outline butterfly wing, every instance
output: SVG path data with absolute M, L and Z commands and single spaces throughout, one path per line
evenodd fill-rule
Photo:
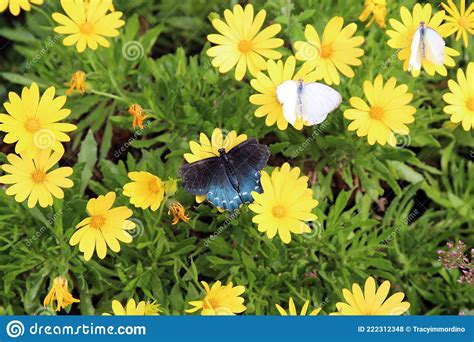
M 301 97 L 303 110 L 302 116 L 304 121 L 307 121 L 310 125 L 318 124 L 324 121 L 329 113 L 335 110 L 341 104 L 342 100 L 341 94 L 329 86 L 319 83 L 309 83 L 304 85 Z
M 264 168 L 268 161 L 270 154 L 267 146 L 259 143 L 256 139 L 248 139 L 230 150 L 228 154 L 229 160 L 235 171 L 237 179 L 239 184 L 240 196 L 245 203 L 252 202 L 253 200 L 251 193 L 255 191 L 261 194 L 262 190 L 260 180 L 260 170 Z
M 425 28 L 424 40 L 425 50 L 425 58 L 429 61 L 436 65 L 443 65 L 445 57 L 444 53 L 445 47 L 445 43 L 444 39 L 440 36 L 436 30 L 429 28 Z
M 229 151 L 228 155 L 232 162 L 240 162 L 243 164 L 248 164 L 252 168 L 258 171 L 265 167 L 268 161 L 270 154 L 267 146 L 259 143 L 256 139 L 251 138 L 244 141 Z
M 270 155 L 268 148 L 264 145 L 258 143 L 257 139 L 248 139 L 230 150 L 228 154 L 229 161 L 235 173 L 239 187 L 240 193 L 234 188 L 229 178 L 229 171 L 221 158 L 216 157 L 204 159 L 190 164 L 184 164 L 180 170 L 180 175 L 183 180 L 184 188 L 189 192 L 196 195 L 201 195 L 206 194 L 207 200 L 217 207 L 231 211 L 239 208 L 241 204 L 251 202 L 253 199 L 251 195 L 252 190 L 261 193 L 260 176 L 259 172 L 266 164 Z
M 408 71 L 417 70 L 421 70 L 422 58 L 422 50 L 421 46 L 422 32 L 422 26 L 415 31 L 412 42 L 411 47 L 411 53 L 408 66 Z
M 276 90 L 277 97 L 278 101 L 282 104 L 283 110 L 283 114 L 285 118 L 289 123 L 294 124 L 297 118 L 297 97 L 298 99 L 297 90 L 297 82 L 292 80 L 288 80 L 279 85 Z
M 225 210 L 232 211 L 239 208 L 243 202 L 239 194 L 232 185 L 227 173 L 225 164 L 219 160 L 216 171 L 211 182 L 209 189 L 206 195 L 207 200 L 215 206 Z
M 180 170 L 180 176 L 182 179 L 185 190 L 195 195 L 202 195 L 207 193 L 210 187 L 212 181 L 218 171 L 220 161 L 218 157 L 213 157 L 201 160 L 188 164 L 183 165 Z

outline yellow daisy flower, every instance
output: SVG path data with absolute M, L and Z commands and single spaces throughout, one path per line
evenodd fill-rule
M 382 28 L 386 28 L 385 22 L 385 18 L 387 13 L 386 8 L 386 0 L 365 0 L 364 9 L 358 19 L 362 22 L 366 22 L 369 17 L 372 13 L 373 16 L 367 24 L 366 27 L 369 27 L 372 23 L 375 20 L 378 25 Z
M 444 25 L 447 31 L 445 35 L 451 35 L 457 32 L 456 37 L 456 41 L 458 41 L 462 35 L 464 46 L 468 47 L 468 34 L 474 34 L 474 3 L 471 3 L 467 10 L 465 0 L 460 0 L 460 8 L 458 9 L 453 1 L 454 0 L 447 0 L 447 4 L 445 3 L 441 3 L 442 7 L 445 9 L 448 14 L 444 19 L 446 23 Z
M 137 305 L 134 299 L 129 299 L 127 303 L 125 309 L 119 301 L 115 300 L 112 301 L 112 308 L 114 315 L 120 316 L 133 315 L 137 316 L 141 316 L 145 314 L 145 308 L 146 304 L 145 301 L 140 301 Z
M 247 139 L 247 135 L 243 134 L 237 135 L 236 131 L 232 130 L 224 138 L 222 130 L 218 128 L 215 128 L 212 133 L 210 140 L 203 132 L 200 135 L 199 143 L 190 140 L 189 146 L 192 153 L 185 153 L 184 157 L 187 162 L 192 163 L 207 158 L 218 156 L 219 154 L 218 150 L 223 147 L 227 153 L 233 148 Z
M 369 81 L 364 82 L 364 92 L 369 104 L 359 97 L 352 97 L 349 102 L 353 108 L 349 109 L 344 112 L 345 119 L 353 120 L 347 129 L 351 131 L 357 131 L 357 136 L 368 136 L 368 142 L 371 146 L 376 142 L 382 145 L 388 144 L 395 147 L 397 143 L 395 133 L 402 135 L 408 135 L 410 129 L 405 125 L 414 122 L 415 107 L 408 105 L 414 96 L 408 92 L 408 87 L 403 84 L 396 87 L 396 80 L 393 76 L 384 85 L 382 75 L 379 74 L 373 83 Z
M 218 148 L 224 148 L 227 153 L 233 148 L 247 139 L 247 135 L 243 134 L 237 135 L 236 131 L 232 130 L 224 138 L 222 130 L 218 128 L 215 128 L 212 133 L 211 140 L 203 133 L 200 134 L 199 143 L 194 141 L 189 142 L 191 153 L 185 153 L 184 158 L 188 163 L 192 163 L 204 159 L 217 156 L 219 155 Z M 205 194 L 200 196 L 196 196 L 196 201 L 201 204 L 206 198 Z
M 33 82 L 30 88 L 24 87 L 21 94 L 21 98 L 14 92 L 9 92 L 9 102 L 5 102 L 4 106 L 8 114 L 0 114 L 0 130 L 7 133 L 3 140 L 6 144 L 16 143 L 15 150 L 16 154 L 24 153 L 31 156 L 37 150 L 51 149 L 58 151 L 64 151 L 61 142 L 66 142 L 70 140 L 69 136 L 64 132 L 70 132 L 78 128 L 72 124 L 58 122 L 69 116 L 71 110 L 63 108 L 66 101 L 66 96 L 60 96 L 55 98 L 55 88 L 51 87 L 46 90 L 42 96 L 40 96 L 38 85 Z
M 132 211 L 124 206 L 112 208 L 116 195 L 114 192 L 110 192 L 105 195 L 100 195 L 98 198 L 90 199 L 87 205 L 87 211 L 90 216 L 80 222 L 76 226 L 76 230 L 71 237 L 69 242 L 71 246 L 79 245 L 79 250 L 84 253 L 84 258 L 86 261 L 90 260 L 95 250 L 100 259 L 104 259 L 107 252 L 107 245 L 113 252 L 120 252 L 120 246 L 119 241 L 126 243 L 131 243 L 132 237 L 127 231 L 135 228 L 135 223 L 127 219 L 133 215 Z
M 454 123 L 458 123 L 462 122 L 462 126 L 465 131 L 468 131 L 474 129 L 474 62 L 472 62 L 467 65 L 466 74 L 462 69 L 458 69 L 457 74 L 457 82 L 453 80 L 448 80 L 448 86 L 451 92 L 443 95 L 443 99 L 448 105 L 444 107 L 444 112 L 451 115 L 450 121 Z
M 261 181 L 263 191 L 262 195 L 255 192 L 251 193 L 255 200 L 248 208 L 257 214 L 253 217 L 252 221 L 257 224 L 259 232 L 266 232 L 268 238 L 272 239 L 278 232 L 280 238 L 285 244 L 291 242 L 291 233 L 298 234 L 307 233 L 311 231 L 305 221 L 312 221 L 318 218 L 310 211 L 318 205 L 318 201 L 313 198 L 313 193 L 312 189 L 308 188 L 308 177 L 304 176 L 300 176 L 300 170 L 298 167 L 290 168 L 290 164 L 286 163 L 280 168 L 274 169 L 271 175 L 262 170 Z
M 254 18 L 254 7 L 250 4 L 246 5 L 245 10 L 238 4 L 234 6 L 233 11 L 227 10 L 224 11 L 225 22 L 219 19 L 212 20 L 212 25 L 221 34 L 211 34 L 207 36 L 209 41 L 217 45 L 207 50 L 207 55 L 213 58 L 212 65 L 217 68 L 221 73 L 225 73 L 229 71 L 235 66 L 235 79 L 242 80 L 248 69 L 253 76 L 257 75 L 259 71 L 266 68 L 265 58 L 270 59 L 278 59 L 282 56 L 280 52 L 274 50 L 283 45 L 283 40 L 275 37 L 281 29 L 280 24 L 274 24 L 260 31 L 266 16 L 266 10 L 260 10 Z
M 57 277 L 53 280 L 53 284 L 51 290 L 44 299 L 43 303 L 44 307 L 50 306 L 53 311 L 59 311 L 64 308 L 65 308 L 73 303 L 79 303 L 81 300 L 74 298 L 68 289 L 68 282 L 66 278 L 61 276 L 62 277 Z
M 145 304 L 145 315 L 159 315 L 160 310 L 161 312 L 160 306 L 161 305 L 156 302 L 158 301 L 147 301 Z
M 86 74 L 82 71 L 76 71 L 72 76 L 70 81 L 69 88 L 66 92 L 66 95 L 71 95 L 74 89 L 75 89 L 82 95 L 84 95 L 86 91 L 86 81 L 85 83 Z
M 66 177 L 71 176 L 74 170 L 70 167 L 60 167 L 48 172 L 60 159 L 64 153 L 61 151 L 52 152 L 49 150 L 43 150 L 35 153 L 33 157 L 22 155 L 9 154 L 6 159 L 11 163 L 2 165 L 2 169 L 9 174 L 0 177 L 0 183 L 10 185 L 6 191 L 6 195 L 15 196 L 16 202 L 23 202 L 28 198 L 27 206 L 32 209 L 38 202 L 41 207 L 53 206 L 53 197 L 60 199 L 64 199 L 64 193 L 61 188 L 71 188 L 74 182 Z
M 134 205 L 135 207 L 144 209 L 149 208 L 153 211 L 156 211 L 160 206 L 164 197 L 164 184 L 160 178 L 148 172 L 141 171 L 139 172 L 129 172 L 128 176 L 133 182 L 128 183 L 123 186 L 123 195 L 129 197 L 130 197 L 130 203 Z
M 52 17 L 60 26 L 55 27 L 54 31 L 60 34 L 69 35 L 63 41 L 64 46 L 70 46 L 76 44 L 77 52 L 83 52 L 88 47 L 93 50 L 97 49 L 99 45 L 105 47 L 109 47 L 111 43 L 104 37 L 115 37 L 119 35 L 118 28 L 122 27 L 125 23 L 121 18 L 123 13 L 119 11 L 107 13 L 112 3 L 112 0 L 90 0 L 90 3 L 86 5 L 85 0 L 61 0 L 61 5 L 67 16 L 60 13 L 53 13 Z
M 112 1 L 110 1 L 110 5 L 108 6 L 108 10 L 110 10 L 112 12 L 116 11 L 115 10 L 115 9 L 114 5 Z M 90 0 L 85 0 L 85 4 L 87 7 L 90 3 Z M 102 1 L 108 1 L 106 0 L 99 0 Z
M 0 0 L 0 13 L 4 12 L 8 7 L 10 12 L 13 16 L 18 16 L 20 13 L 21 9 L 25 11 L 30 11 L 31 9 L 31 4 L 39 5 L 43 5 L 44 0 Z
M 296 50 L 296 59 L 308 63 L 311 69 L 315 69 L 317 79 L 322 79 L 329 85 L 334 84 L 340 84 L 340 74 L 350 78 L 355 76 L 351 66 L 359 66 L 362 64 L 360 57 L 364 54 L 364 50 L 358 47 L 364 43 L 364 38 L 360 36 L 353 36 L 357 29 L 357 25 L 352 23 L 344 27 L 344 19 L 341 17 L 333 17 L 325 27 L 323 35 L 321 39 L 313 26 L 307 25 L 304 32 L 306 41 L 299 41 L 295 42 L 294 46 Z
M 288 122 L 284 117 L 281 103 L 277 100 L 276 90 L 279 85 L 288 80 L 298 80 L 302 79 L 306 82 L 313 82 L 317 80 L 317 75 L 307 63 L 295 74 L 296 58 L 290 55 L 284 63 L 280 60 L 276 62 L 272 60 L 267 60 L 267 73 L 260 72 L 255 78 L 251 80 L 251 85 L 260 94 L 251 95 L 249 99 L 252 104 L 259 106 L 255 112 L 255 117 L 266 117 L 265 124 L 270 127 L 276 123 L 279 130 L 285 130 L 288 126 Z M 299 119 L 293 127 L 300 130 L 303 128 L 303 123 Z
M 245 288 L 242 286 L 236 286 L 234 287 L 232 282 L 223 287 L 220 281 L 215 282 L 211 288 L 205 281 L 201 281 L 206 293 L 205 297 L 200 301 L 192 301 L 188 303 L 194 307 L 185 311 L 191 313 L 201 310 L 201 315 L 232 315 L 244 312 L 246 308 L 243 304 L 245 299 L 240 296 L 245 292 Z
M 389 22 L 393 30 L 387 30 L 387 33 L 390 38 L 388 42 L 388 46 L 398 50 L 398 59 L 403 61 L 403 70 L 408 70 L 412 42 L 415 32 L 424 20 L 425 26 L 437 31 L 442 37 L 446 36 L 446 30 L 441 24 L 445 16 L 445 11 L 440 11 L 432 15 L 432 6 L 428 3 L 423 6 L 419 4 L 415 5 L 412 13 L 403 5 L 400 10 L 400 15 L 402 22 L 391 18 Z M 436 65 L 422 57 L 422 66 L 428 75 L 432 76 L 437 73 L 443 76 L 447 76 L 447 71 L 446 66 L 453 67 L 455 62 L 452 56 L 458 56 L 459 52 L 446 46 L 445 49 L 445 58 L 444 65 Z M 411 74 L 416 77 L 420 74 L 420 70 L 412 69 Z
M 376 283 L 373 277 L 370 277 L 366 280 L 363 293 L 358 284 L 354 283 L 352 286 L 352 292 L 346 289 L 343 289 L 342 294 L 347 303 L 341 302 L 336 303 L 337 312 L 330 314 L 333 315 L 401 315 L 409 309 L 411 303 L 402 301 L 405 295 L 401 292 L 396 293 L 387 299 L 390 288 L 390 281 L 384 281 L 377 290 Z
M 277 304 L 275 305 L 280 314 L 280 315 L 285 316 L 289 315 L 292 316 L 297 316 L 298 314 L 294 303 L 293 298 L 290 297 L 289 302 L 289 313 L 279 305 Z M 299 315 L 302 316 L 306 316 L 309 305 L 309 301 L 305 301 L 305 302 L 301 310 Z M 309 313 L 309 316 L 314 316 L 318 314 L 321 310 L 321 308 L 316 308 Z
M 129 299 L 125 307 L 117 300 L 112 300 L 112 306 L 113 314 L 117 316 L 136 316 L 155 315 L 159 315 L 159 305 L 155 302 L 149 302 L 141 301 L 138 303 L 133 299 Z M 105 313 L 104 316 L 108 316 L 111 314 Z

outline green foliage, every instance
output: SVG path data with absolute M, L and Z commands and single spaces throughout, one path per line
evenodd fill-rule
M 358 22 L 358 35 L 365 35 L 363 66 L 355 70 L 356 78 L 343 80 L 338 90 L 343 94 L 344 103 L 323 125 L 299 131 L 265 126 L 264 120 L 254 117 L 255 108 L 248 99 L 254 92 L 248 81 L 236 82 L 232 73 L 221 75 L 211 65 L 205 51 L 209 46 L 205 37 L 213 31 L 208 19 L 210 12 L 220 14 L 235 2 L 205 1 L 139 1 L 116 1 L 116 7 L 124 11 L 127 24 L 109 48 L 77 54 L 74 47 L 64 47 L 52 29 L 54 23 L 49 15 L 60 8 L 54 1 L 18 18 L 0 18 L 0 41 L 9 45 L 0 61 L 0 100 L 5 101 L 8 91 L 19 91 L 34 80 L 43 89 L 54 84 L 59 94 L 64 94 L 72 73 L 80 69 L 87 74 L 87 94 L 69 96 L 66 107 L 72 110 L 71 119 L 79 128 L 72 134 L 63 163 L 74 167 L 74 188 L 67 190 L 64 201 L 55 200 L 53 208 L 31 210 L 0 191 L 0 312 L 7 314 L 39 314 L 52 278 L 66 273 L 81 303 L 71 309 L 71 313 L 98 314 L 111 311 L 111 300 L 131 298 L 158 300 L 165 314 L 183 314 L 189 300 L 196 300 L 203 293 L 199 281 L 230 281 L 246 287 L 247 314 L 277 314 L 274 304 L 285 304 L 291 295 L 299 305 L 308 298 L 326 314 L 335 311 L 335 302 L 342 300 L 342 290 L 373 275 L 379 280 L 390 280 L 395 291 L 404 291 L 411 304 L 410 314 L 457 314 L 462 308 L 473 309 L 472 287 L 457 283 L 458 273 L 444 270 L 437 258 L 437 249 L 443 249 L 447 241 L 462 239 L 469 247 L 474 247 L 474 217 L 474 140 L 471 133 L 447 123 L 448 117 L 443 111 L 442 94 L 446 92 L 446 79 L 439 76 L 413 78 L 401 69 L 401 62 L 391 56 L 395 52 L 386 45 L 387 37 L 375 24 L 367 30 L 357 19 L 363 6 L 350 0 L 327 1 L 307 0 L 298 1 L 274 0 L 256 2 L 255 7 L 267 9 L 267 21 L 280 23 L 283 28 L 280 36 L 287 43 L 281 50 L 285 57 L 290 55 L 292 43 L 303 38 L 304 25 L 313 24 L 320 33 L 331 16 L 343 15 L 346 22 Z M 269 145 L 272 155 L 269 169 L 286 161 L 301 168 L 310 178 L 315 197 L 320 203 L 313 211 L 318 217 L 310 233 L 297 237 L 287 246 L 277 238 L 270 240 L 252 224 L 252 214 L 245 206 L 234 218 L 206 204 L 199 205 L 182 188 L 156 212 L 133 208 L 137 231 L 133 243 L 122 245 L 122 252 L 85 262 L 80 252 L 68 244 L 76 224 L 85 217 L 87 199 L 111 191 L 117 192 L 118 204 L 131 206 L 121 192 L 129 171 L 147 170 L 165 180 L 176 177 L 190 140 L 197 140 L 201 131 L 209 135 L 215 127 L 247 134 Z M 379 73 L 407 84 L 414 97 L 413 105 L 417 107 L 416 121 L 410 128 L 410 137 L 396 148 L 373 146 L 346 129 L 348 124 L 342 114 L 351 96 L 362 96 L 362 83 Z M 190 211 L 191 221 L 173 226 L 165 204 L 177 199 Z M 140 103 L 149 117 L 144 130 L 133 131 L 128 105 Z M 413 6 L 414 1 L 402 1 L 389 7 L 389 17 L 398 18 L 399 5 Z M 130 42 L 139 42 L 138 58 L 124 58 Z M 464 67 L 473 57 L 472 49 L 456 59 L 458 66 Z M 461 51 L 460 43 L 450 39 L 451 46 Z M 2 145 L 3 153 L 12 152 L 12 146 Z M 450 69 L 448 78 L 454 77 L 456 69 Z

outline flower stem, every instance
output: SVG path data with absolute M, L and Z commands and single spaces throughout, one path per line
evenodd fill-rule
M 109 98 L 126 103 L 128 103 L 128 101 L 124 99 L 123 98 L 116 95 L 92 89 L 89 89 L 88 91 L 93 94 L 94 94 L 105 97 Z

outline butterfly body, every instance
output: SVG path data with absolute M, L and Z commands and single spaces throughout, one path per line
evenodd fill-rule
M 421 22 L 420 25 L 420 33 L 421 49 L 422 57 L 425 58 L 426 58 L 426 52 L 425 41 L 426 30 L 424 22 Z
M 303 94 L 304 83 L 303 81 L 299 81 L 297 87 L 297 110 L 300 116 L 301 116 L 304 110 L 303 109 L 303 102 L 302 98 Z
M 204 159 L 190 164 L 186 164 L 181 168 L 180 173 L 185 189 L 189 192 L 196 195 L 206 195 L 207 200 L 216 206 L 225 210 L 231 211 L 237 209 L 243 204 L 253 201 L 251 193 L 255 191 L 261 194 L 262 190 L 260 183 L 260 171 L 266 164 L 270 154 L 267 147 L 258 143 L 256 139 L 249 139 L 232 148 L 228 153 L 224 148 L 218 150 L 219 154 L 213 157 Z
M 226 152 L 224 148 L 220 148 L 218 151 L 219 153 L 219 157 L 221 160 L 225 167 L 225 171 L 230 182 L 235 191 L 238 193 L 239 197 L 242 201 L 243 203 L 243 200 L 241 196 L 241 191 L 239 181 L 235 170 L 230 161 L 229 157 Z

